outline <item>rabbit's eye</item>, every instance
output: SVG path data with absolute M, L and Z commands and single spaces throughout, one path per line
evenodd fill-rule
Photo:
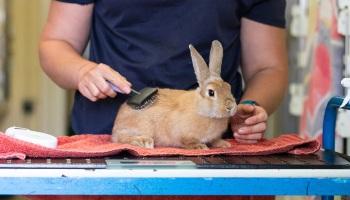
M 210 97 L 214 97 L 215 95 L 215 94 L 214 90 L 210 89 L 208 90 L 208 94 Z

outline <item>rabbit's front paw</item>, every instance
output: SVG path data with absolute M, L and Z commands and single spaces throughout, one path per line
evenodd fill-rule
M 215 148 L 228 148 L 232 146 L 230 142 L 220 139 L 219 140 L 215 140 L 215 141 L 211 143 L 211 146 Z
M 181 142 L 184 148 L 187 149 L 209 149 L 207 145 L 203 143 L 199 142 L 201 141 L 196 138 L 190 137 L 183 137 L 181 140 Z
M 197 143 L 199 144 L 193 144 L 185 146 L 186 149 L 203 149 L 204 150 L 209 149 L 207 145 L 205 144 Z
M 154 147 L 154 140 L 152 138 L 145 136 L 138 136 L 132 139 L 134 140 L 130 142 L 132 143 L 130 144 L 146 148 L 150 148 L 153 149 Z

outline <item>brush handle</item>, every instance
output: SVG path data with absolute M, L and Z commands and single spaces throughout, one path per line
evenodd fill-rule
M 114 92 L 121 93 L 123 93 L 120 88 L 115 85 L 109 81 L 107 81 Z
M 121 91 L 121 89 L 109 81 L 107 79 L 107 81 L 114 92 L 121 93 L 125 93 Z M 139 94 L 141 93 L 131 88 L 131 92 L 138 95 Z

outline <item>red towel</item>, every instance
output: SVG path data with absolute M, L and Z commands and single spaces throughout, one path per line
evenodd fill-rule
M 166 156 L 183 155 L 187 156 L 208 155 L 215 155 L 219 154 L 232 155 L 265 155 L 286 152 L 292 154 L 310 154 L 319 150 L 320 144 L 315 140 L 306 140 L 302 139 L 296 135 L 292 134 L 283 135 L 274 139 L 266 140 L 262 140 L 255 144 L 242 144 L 238 143 L 234 140 L 229 140 L 232 144 L 232 148 L 218 148 L 206 150 L 191 150 L 176 148 L 162 147 L 158 147 L 154 149 L 148 149 L 125 144 L 112 143 L 110 135 L 93 135 L 89 134 L 72 136 L 62 136 L 58 137 L 58 146 L 56 149 L 52 149 L 15 139 L 0 133 L 0 159 L 6 159 L 15 158 L 24 159 L 26 156 L 31 157 L 49 157 L 53 158 L 66 157 L 96 157 L 116 155 L 122 151 L 127 151 L 133 155 L 138 156 Z

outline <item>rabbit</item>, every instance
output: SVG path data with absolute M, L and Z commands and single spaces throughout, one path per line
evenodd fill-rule
M 175 147 L 189 149 L 208 149 L 208 145 L 214 148 L 226 148 L 232 145 L 221 138 L 224 131 L 228 128 L 229 118 L 235 114 L 237 107 L 236 101 L 231 93 L 231 86 L 220 78 L 223 50 L 221 43 L 216 40 L 212 42 L 210 54 L 209 68 L 204 59 L 191 44 L 189 45 L 193 66 L 199 87 L 193 90 L 159 89 L 157 96 L 154 103 L 140 110 L 133 109 L 125 103 L 121 106 L 114 123 L 112 134 L 112 141 L 118 143 L 125 143 L 147 148 L 153 148 L 157 146 Z

